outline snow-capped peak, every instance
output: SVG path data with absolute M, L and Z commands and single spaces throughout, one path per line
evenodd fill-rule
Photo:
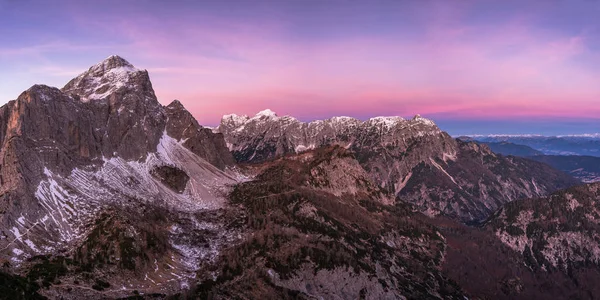
M 575 134 L 561 135 L 557 135 L 557 137 L 561 138 L 565 137 L 569 138 L 573 137 L 574 138 L 586 138 L 599 139 L 600 137 L 600 133 L 586 133 L 582 134 Z
M 257 113 L 257 114 L 254 116 L 259 118 L 264 116 L 267 117 L 277 117 L 277 114 L 273 111 L 269 109 L 265 109 Z
M 101 62 L 89 68 L 89 70 L 81 74 L 69 82 L 62 91 L 75 93 L 81 96 L 82 101 L 86 102 L 90 100 L 103 99 L 118 89 L 130 85 L 131 78 L 139 72 L 144 72 L 136 68 L 126 60 L 116 55 L 107 58 Z
M 347 116 L 334 116 L 336 117 L 332 117 L 330 120 L 334 122 L 342 122 L 353 121 L 357 119 Z
M 288 128 L 306 127 L 320 130 L 323 128 L 332 128 L 332 130 L 358 130 L 359 127 L 366 128 L 375 128 L 387 132 L 399 127 L 403 128 L 407 126 L 417 126 L 420 131 L 417 134 L 423 135 L 431 133 L 439 133 L 439 130 L 433 121 L 423 118 L 417 114 L 411 121 L 398 116 L 380 116 L 371 118 L 365 121 L 361 121 L 355 118 L 343 116 L 339 117 L 335 117 L 325 120 L 316 120 L 309 122 L 303 122 L 291 116 L 279 116 L 270 109 L 266 109 L 251 117 L 245 116 L 241 116 L 234 114 L 224 115 L 219 126 L 213 131 L 230 134 L 239 134 L 248 130 L 253 131 L 257 128 L 278 127 L 284 132 Z M 424 125 L 430 128 L 420 128 Z M 251 127 L 246 125 L 252 124 Z
M 231 123 L 229 124 L 237 127 L 245 123 L 249 118 L 247 115 L 240 115 L 242 116 L 235 114 L 227 114 L 229 115 L 224 115 L 221 122 L 224 123 Z
M 369 122 L 378 123 L 384 123 L 384 124 L 392 126 L 400 122 L 404 121 L 405 120 L 401 117 L 397 116 L 378 116 L 369 119 Z
M 348 127 L 357 126 L 362 123 L 361 121 L 355 118 L 350 117 L 346 116 L 336 116 L 338 117 L 333 117 L 328 120 L 325 120 L 325 122 L 330 122 L 332 125 L 337 126 L 346 126 Z
M 89 69 L 87 73 L 89 73 L 92 71 L 98 72 L 100 71 L 105 72 L 112 69 L 121 68 L 134 72 L 135 71 L 140 71 L 133 66 L 133 65 L 123 58 L 117 55 L 112 55 L 107 58 L 101 62 L 93 66 Z
M 380 116 L 376 117 L 373 117 L 364 123 L 370 126 L 374 126 L 386 128 L 388 130 L 393 128 L 399 123 L 404 121 L 404 119 L 400 117 L 394 116 Z

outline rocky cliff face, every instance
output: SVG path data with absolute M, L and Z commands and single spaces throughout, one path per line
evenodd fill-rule
M 235 164 L 233 157 L 229 152 L 222 135 L 218 133 L 213 133 L 211 129 L 203 128 L 191 114 L 183 106 L 178 100 L 175 100 L 166 107 L 167 122 L 166 127 L 166 134 L 182 142 L 182 145 L 197 155 L 203 158 L 219 168 L 222 169 Z
M 475 227 L 459 224 L 446 218 L 439 218 L 429 219 L 445 238 L 446 250 L 442 267 L 443 273 L 461 287 L 469 299 L 596 299 L 600 290 L 597 284 L 599 272 L 597 268 L 583 267 L 572 268 L 569 272 L 546 270 L 539 268 L 533 268 L 527 263 L 528 259 L 523 253 L 512 250 L 510 246 L 501 241 L 491 227 Z
M 595 183 L 575 187 L 555 193 L 545 198 L 538 198 L 516 201 L 507 205 L 493 216 L 486 226 L 493 230 L 504 243 L 525 257 L 529 266 L 535 269 L 570 272 L 574 269 L 585 267 L 592 267 L 596 269 L 600 266 L 600 184 Z
M 600 239 L 599 235 L 600 213 L 600 184 L 582 185 L 559 191 L 547 197 L 518 200 L 507 204 L 490 218 L 482 229 L 480 235 L 493 235 L 503 246 L 484 247 L 481 239 L 471 238 L 477 240 L 483 250 L 473 254 L 461 268 L 473 263 L 473 258 L 483 254 L 491 249 L 509 248 L 513 251 L 490 255 L 490 259 L 478 266 L 485 268 L 497 257 L 508 255 L 517 255 L 515 259 L 501 259 L 492 264 L 494 272 L 506 268 L 508 262 L 516 261 L 527 268 L 528 272 L 518 271 L 519 276 L 512 279 L 512 298 L 530 299 L 540 297 L 562 299 L 574 298 L 579 299 L 597 299 L 600 289 L 597 284 L 600 279 Z M 544 288 L 536 292 L 537 296 L 529 294 L 536 285 Z M 477 278 L 471 278 L 470 283 L 478 282 Z M 532 273 L 536 276 L 532 279 L 527 273 Z M 465 271 L 461 276 L 470 277 Z M 511 266 L 513 275 L 515 269 Z
M 517 199 L 546 195 L 561 188 L 577 184 L 578 181 L 563 173 L 544 164 L 517 157 L 506 157 L 493 153 L 485 146 L 457 141 L 458 149 L 456 159 L 444 161 L 439 159 L 431 159 L 430 163 L 422 162 L 412 169 L 411 174 L 404 187 L 399 193 L 399 197 L 415 204 L 430 215 L 440 212 L 445 215 L 465 221 L 482 220 L 486 218 L 503 205 Z
M 466 222 L 482 220 L 503 204 L 516 199 L 545 195 L 552 191 L 578 183 L 570 176 L 541 164 L 522 159 L 506 158 L 495 154 L 486 147 L 454 140 L 431 121 L 417 115 L 413 119 L 407 120 L 397 117 L 377 117 L 363 122 L 349 117 L 338 117 L 322 121 L 305 123 L 288 116 L 280 117 L 267 109 L 253 117 L 232 115 L 224 116 L 216 131 L 224 134 L 228 146 L 238 162 L 260 162 L 288 153 L 297 153 L 327 145 L 339 145 L 352 151 L 361 165 L 381 188 L 416 205 L 424 212 L 430 215 L 446 214 Z
M 63 254 L 73 257 L 74 251 L 91 242 L 85 249 L 95 249 L 72 263 L 78 267 L 84 267 L 90 260 L 102 265 L 128 260 L 126 271 L 136 272 L 171 265 L 172 272 L 162 277 L 177 285 L 194 270 L 200 252 L 210 257 L 221 242 L 228 239 L 222 231 L 205 241 L 211 251 L 199 245 L 191 245 L 189 232 L 183 237 L 179 231 L 161 231 L 157 239 L 152 228 L 173 226 L 194 228 L 197 214 L 206 214 L 224 206 L 227 186 L 236 182 L 237 174 L 228 169 L 234 164 L 221 136 L 201 127 L 177 101 L 165 108 L 158 102 L 146 71 L 137 69 L 120 57 L 112 56 L 71 81 L 62 90 L 42 85 L 34 86 L 0 109 L 0 259 L 13 268 L 27 268 L 34 256 Z M 99 243 L 111 241 L 108 230 L 115 230 L 114 243 L 123 243 L 121 248 L 96 248 Z M 152 264 L 147 261 L 157 256 L 145 250 L 150 242 L 160 246 L 162 256 Z M 181 180 L 162 179 L 160 170 L 168 170 L 170 174 L 178 174 Z M 147 211 L 157 211 L 164 215 L 156 222 L 146 218 Z M 119 212 L 117 216 L 102 217 L 106 211 Z M 98 226 L 106 226 L 106 230 L 97 231 Z M 114 273 L 117 278 L 126 274 Z M 93 275 L 105 277 L 107 273 Z

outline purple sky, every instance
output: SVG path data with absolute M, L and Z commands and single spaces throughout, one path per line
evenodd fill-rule
M 408 117 L 418 113 L 435 121 L 452 134 L 485 133 L 526 133 L 559 134 L 600 132 L 600 36 L 600 1 L 376 1 L 340 0 L 252 1 L 59 1 L 0 0 L 0 99 L 2 103 L 15 98 L 35 82 L 61 87 L 71 78 L 112 54 L 121 55 L 139 68 L 148 69 L 161 104 L 178 98 L 203 124 L 216 125 L 223 113 L 253 114 L 265 108 L 307 120 L 347 115 L 363 119 L 379 115 L 399 115 Z

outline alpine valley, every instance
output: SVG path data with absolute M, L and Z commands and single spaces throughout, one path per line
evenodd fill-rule
M 36 84 L 0 109 L 0 298 L 17 299 L 592 299 L 600 296 L 600 189 L 598 183 L 585 184 L 539 160 L 496 154 L 485 144 L 455 139 L 425 118 L 378 117 L 363 121 L 346 116 L 306 123 L 265 110 L 254 116 L 225 115 L 217 129 L 204 128 L 177 99 L 165 107 L 157 100 L 147 71 L 138 69 L 119 56 L 111 56 L 67 83 L 62 89 Z

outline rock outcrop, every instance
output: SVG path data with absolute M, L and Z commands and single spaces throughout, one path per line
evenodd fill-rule
M 213 133 L 211 129 L 202 127 L 192 115 L 183 106 L 178 100 L 175 100 L 167 106 L 165 111 L 168 119 L 166 127 L 166 133 L 177 140 L 182 141 L 182 145 L 200 157 L 210 162 L 221 169 L 235 164 L 233 157 L 228 150 L 222 134 L 218 133 Z
M 527 265 L 535 269 L 541 269 L 549 271 L 562 271 L 566 273 L 581 267 L 593 267 L 600 271 L 600 183 L 595 183 L 575 187 L 554 193 L 548 197 L 519 200 L 508 204 L 491 217 L 486 226 L 493 231 L 505 244 L 525 257 Z

